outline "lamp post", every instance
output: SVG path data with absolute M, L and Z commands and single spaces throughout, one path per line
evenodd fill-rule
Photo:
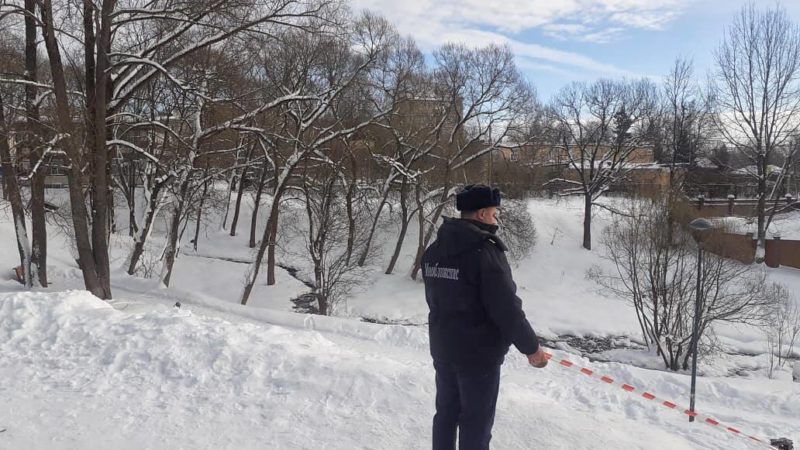
M 708 220 L 700 218 L 692 221 L 689 225 L 694 239 L 698 246 L 697 274 L 696 285 L 695 312 L 693 321 L 692 340 L 691 348 L 692 350 L 692 368 L 691 379 L 690 402 L 690 412 L 694 413 L 695 409 L 696 376 L 697 370 L 697 355 L 699 320 L 701 312 L 702 280 L 702 261 L 704 244 L 713 226 Z M 689 422 L 694 422 L 694 414 L 689 414 Z

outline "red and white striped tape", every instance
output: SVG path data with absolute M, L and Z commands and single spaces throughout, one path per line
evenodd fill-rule
M 696 421 L 702 422 L 721 430 L 734 434 L 750 441 L 758 445 L 767 447 L 771 449 L 775 449 L 769 442 L 751 435 L 747 435 L 738 429 L 731 426 L 724 425 L 711 417 L 679 407 L 676 403 L 670 401 L 659 399 L 653 394 L 646 391 L 642 391 L 628 384 L 621 383 L 608 376 L 598 374 L 593 370 L 583 367 L 579 367 L 574 363 L 566 359 L 555 359 L 553 355 L 549 353 L 545 353 L 548 360 L 551 360 L 566 368 L 578 370 L 582 374 L 610 385 L 616 384 L 622 389 L 630 393 L 643 392 L 639 395 L 645 399 L 651 401 L 657 401 L 662 406 L 668 409 L 681 412 L 688 417 L 694 417 Z

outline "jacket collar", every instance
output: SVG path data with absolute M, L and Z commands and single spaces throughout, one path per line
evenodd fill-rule
M 438 231 L 437 239 L 447 254 L 455 255 L 470 250 L 480 245 L 485 241 L 489 241 L 502 251 L 507 251 L 508 249 L 504 243 L 494 232 L 498 227 L 467 219 L 453 218 L 444 217 L 444 222 Z
M 499 225 L 492 225 L 481 222 L 476 220 L 470 219 L 455 219 L 458 220 L 462 220 L 472 224 L 478 227 L 479 229 L 496 235 L 496 234 L 499 229 Z

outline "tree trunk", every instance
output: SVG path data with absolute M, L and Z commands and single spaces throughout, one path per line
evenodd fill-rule
M 8 133 L 5 129 L 0 139 L 0 162 L 8 196 L 11 204 L 13 221 L 15 225 L 15 232 L 20 259 L 20 266 L 22 267 L 24 279 L 24 285 L 28 288 L 32 287 L 33 280 L 31 268 L 31 255 L 25 221 L 25 217 L 24 208 L 17 179 L 16 170 L 10 152 L 10 146 L 8 140 Z M 0 94 L 0 127 L 5 125 L 4 103 Z
M 136 209 L 136 165 L 132 159 L 129 164 L 128 183 L 127 202 L 129 210 L 129 236 L 134 237 L 138 231 L 138 226 L 135 213 Z
M 276 196 L 274 200 L 273 206 L 267 228 L 269 231 L 268 242 L 267 286 L 273 286 L 276 282 L 275 268 L 276 266 L 276 257 L 275 253 L 276 249 L 276 243 L 280 208 L 278 207 L 280 200 L 280 198 Z
M 349 183 L 345 201 L 346 203 L 346 211 L 348 223 L 348 236 L 346 250 L 346 265 L 350 267 L 355 245 L 356 221 L 354 215 L 354 211 L 353 204 L 357 186 L 358 174 L 358 168 L 355 156 L 353 154 L 351 150 L 348 153 L 352 177 Z
M 45 44 L 48 56 L 55 97 L 55 112 L 57 131 L 65 137 L 61 140 L 61 145 L 70 160 L 69 177 L 69 191 L 72 219 L 78 256 L 77 261 L 82 272 L 86 289 L 99 298 L 104 298 L 111 293 L 106 291 L 98 276 L 91 244 L 87 212 L 83 190 L 84 178 L 81 170 L 84 161 L 78 148 L 75 137 L 70 133 L 74 126 L 67 96 L 67 85 L 58 42 L 55 36 L 55 28 L 52 7 L 52 0 L 45 0 L 41 3 L 42 27 Z
M 359 267 L 363 267 L 366 262 L 377 225 L 384 206 L 385 206 L 391 187 L 391 181 L 387 179 L 382 196 L 381 201 L 375 214 L 373 220 L 364 248 L 358 262 Z
M 272 279 L 274 285 L 274 245 L 270 245 L 270 240 L 273 239 L 276 233 L 273 233 L 273 218 L 277 218 L 280 201 L 280 199 L 285 189 L 285 182 L 277 185 L 270 211 L 270 216 L 260 245 L 253 265 L 250 269 L 244 289 L 241 300 L 241 305 L 246 305 L 252 292 L 261 265 L 265 254 L 269 247 L 271 255 L 268 255 L 268 265 L 270 256 L 272 259 Z
M 766 181 L 767 173 L 766 171 L 767 167 L 766 160 L 760 155 L 758 159 L 759 169 L 758 192 L 759 197 L 758 199 L 756 212 L 757 218 L 757 247 L 755 255 L 755 262 L 760 264 L 764 262 L 765 258 L 766 234 L 766 200 L 767 190 Z
M 44 154 L 35 148 L 37 143 L 35 137 L 40 136 L 40 115 L 39 108 L 36 103 L 37 89 L 32 83 L 25 86 L 26 108 L 26 116 L 28 136 L 27 142 L 30 149 L 31 168 L 38 167 L 31 177 L 31 206 L 32 240 L 31 265 L 39 284 L 44 287 L 48 286 L 47 267 L 47 234 L 45 216 L 45 183 L 47 171 L 43 160 Z M 35 18 L 36 0 L 25 0 L 25 7 L 27 14 L 25 18 L 25 80 L 35 84 L 38 80 L 37 35 L 37 26 Z
M 108 168 L 107 171 L 107 184 L 108 188 L 107 199 L 107 210 L 108 220 L 106 241 L 110 240 L 111 234 L 116 233 L 116 226 L 115 203 L 114 189 L 112 166 L 113 157 L 107 159 Z
M 240 187 L 238 191 L 235 205 L 234 212 L 231 224 L 230 235 L 232 237 L 236 236 L 236 232 L 237 228 L 241 205 L 244 189 L 242 188 L 243 184 L 240 184 Z M 243 175 L 242 182 L 246 181 L 245 180 Z
M 197 212 L 195 234 L 193 242 L 193 248 L 196 253 L 197 250 L 199 237 L 201 218 L 204 203 L 207 193 L 209 183 L 207 179 L 204 182 L 202 194 Z M 204 175 L 204 179 L 207 174 L 207 168 Z
M 408 182 L 407 177 L 404 177 L 402 183 L 400 191 L 401 215 L 402 213 L 401 225 L 401 229 L 396 244 L 395 248 L 388 267 L 387 268 L 385 274 L 389 275 L 392 274 L 401 251 L 408 228 L 410 220 L 408 216 L 407 193 L 408 195 Z
M 275 240 L 277 236 L 277 228 L 280 202 L 285 191 L 290 178 L 299 162 L 304 158 L 305 154 L 297 151 L 287 162 L 279 176 L 278 169 L 276 164 L 275 191 L 271 208 L 267 226 L 255 260 L 248 273 L 247 278 L 241 300 L 241 305 L 246 305 L 256 280 L 266 251 L 268 254 L 268 285 L 275 285 Z
M 354 177 L 349 185 L 346 197 L 346 209 L 348 224 L 348 236 L 346 250 L 346 265 L 350 266 L 355 244 L 356 222 L 354 215 L 353 203 L 356 187 L 356 183 L 355 172 Z
M 268 172 L 266 166 L 266 161 L 262 170 L 254 201 L 251 220 L 249 243 L 249 248 L 255 248 L 256 244 L 256 231 L 258 220 L 258 213 L 260 208 L 260 204 L 263 192 L 266 182 L 266 177 Z
M 592 250 L 591 224 L 592 220 L 592 194 L 588 193 L 584 193 L 584 211 L 583 234 L 583 249 Z
M 243 168 L 239 183 L 239 189 L 237 193 L 237 197 L 235 207 L 234 214 L 231 225 L 230 236 L 236 236 L 236 233 L 242 200 L 247 180 L 247 166 L 251 159 L 256 146 L 254 143 L 247 152 L 245 167 Z
M 228 190 L 226 198 L 225 207 L 225 211 L 223 216 L 223 220 L 221 224 L 221 229 L 223 230 L 227 229 L 227 224 L 230 208 L 230 201 L 232 194 L 235 189 L 237 176 L 237 170 L 231 170 L 231 174 L 228 183 Z M 239 159 L 239 155 L 242 145 L 243 141 L 240 141 L 235 154 L 235 161 L 233 167 L 237 166 Z
M 152 229 L 153 224 L 158 213 L 160 198 L 160 192 L 169 180 L 168 178 L 160 182 L 156 183 L 149 197 L 144 223 L 139 235 L 136 239 L 134 249 L 130 258 L 128 270 L 128 275 L 134 275 L 138 262 L 144 251 L 144 247 Z
M 415 200 L 417 208 L 418 231 L 417 254 L 424 253 L 425 249 L 424 238 L 425 216 L 424 203 L 421 197 L 421 181 L 418 180 L 415 189 Z
M 103 0 L 100 21 L 100 35 L 96 42 L 97 57 L 95 67 L 94 117 L 90 116 L 94 121 L 94 168 L 92 180 L 94 198 L 92 214 L 92 247 L 96 268 L 97 277 L 103 294 L 101 298 L 106 299 L 112 299 L 110 283 L 110 264 L 108 252 L 108 237 L 110 229 L 109 206 L 112 202 L 109 195 L 109 165 L 108 150 L 106 145 L 107 127 L 106 121 L 107 113 L 108 93 L 110 78 L 108 71 L 109 65 L 108 54 L 111 38 L 111 16 L 116 0 Z
M 48 287 L 47 266 L 47 235 L 44 202 L 45 204 L 45 178 L 46 174 L 43 166 L 41 166 L 33 176 L 31 182 L 31 211 L 32 233 L 32 252 L 31 256 L 33 269 L 36 275 L 39 285 L 43 287 Z M 36 159 L 41 157 L 39 152 L 36 152 Z
M 181 221 L 185 204 L 186 198 L 188 194 L 190 181 L 189 174 L 184 174 L 184 179 L 181 184 L 176 205 L 173 212 L 167 246 L 165 252 L 165 262 L 161 281 L 165 286 L 169 286 L 178 249 L 178 245 L 181 225 Z
M 422 241 L 418 247 L 413 268 L 411 274 L 412 279 L 416 280 L 420 269 L 421 268 L 422 258 L 436 228 L 435 224 L 436 224 L 441 216 L 449 196 L 450 183 L 449 181 L 449 168 L 448 168 L 445 175 L 448 179 L 445 183 L 440 203 L 434 211 L 434 215 Z
M 232 195 L 233 189 L 233 184 L 235 176 L 235 171 L 234 171 L 230 178 L 228 184 L 228 189 L 226 197 L 225 206 L 225 211 L 223 216 L 223 220 L 220 227 L 223 230 L 227 229 L 227 223 L 230 207 L 230 200 Z
M 324 233 L 326 218 L 326 210 L 330 191 L 322 191 L 322 195 L 319 220 L 315 223 L 315 217 L 312 206 L 311 193 L 311 188 L 304 182 L 305 206 L 308 223 L 308 252 L 313 264 L 314 280 L 314 293 L 318 303 L 318 313 L 321 315 L 327 315 L 327 308 L 326 287 L 324 283 L 322 261 L 324 257 L 325 240 Z M 304 179 L 308 176 L 306 172 Z
M 178 205 L 174 208 L 173 215 L 171 220 L 170 229 L 167 246 L 165 250 L 165 259 L 161 282 L 165 286 L 169 287 L 177 249 L 178 236 L 180 232 L 180 220 L 182 213 L 182 201 L 178 199 Z

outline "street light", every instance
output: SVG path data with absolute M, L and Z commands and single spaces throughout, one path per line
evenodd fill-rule
M 704 244 L 714 226 L 708 220 L 701 218 L 692 221 L 689 225 L 694 239 L 698 245 L 697 277 L 696 284 L 695 312 L 693 321 L 692 340 L 692 368 L 690 398 L 690 412 L 694 413 L 695 409 L 696 376 L 697 368 L 697 355 L 699 318 L 701 313 L 702 279 L 702 261 Z M 694 422 L 694 414 L 689 414 L 689 422 Z

